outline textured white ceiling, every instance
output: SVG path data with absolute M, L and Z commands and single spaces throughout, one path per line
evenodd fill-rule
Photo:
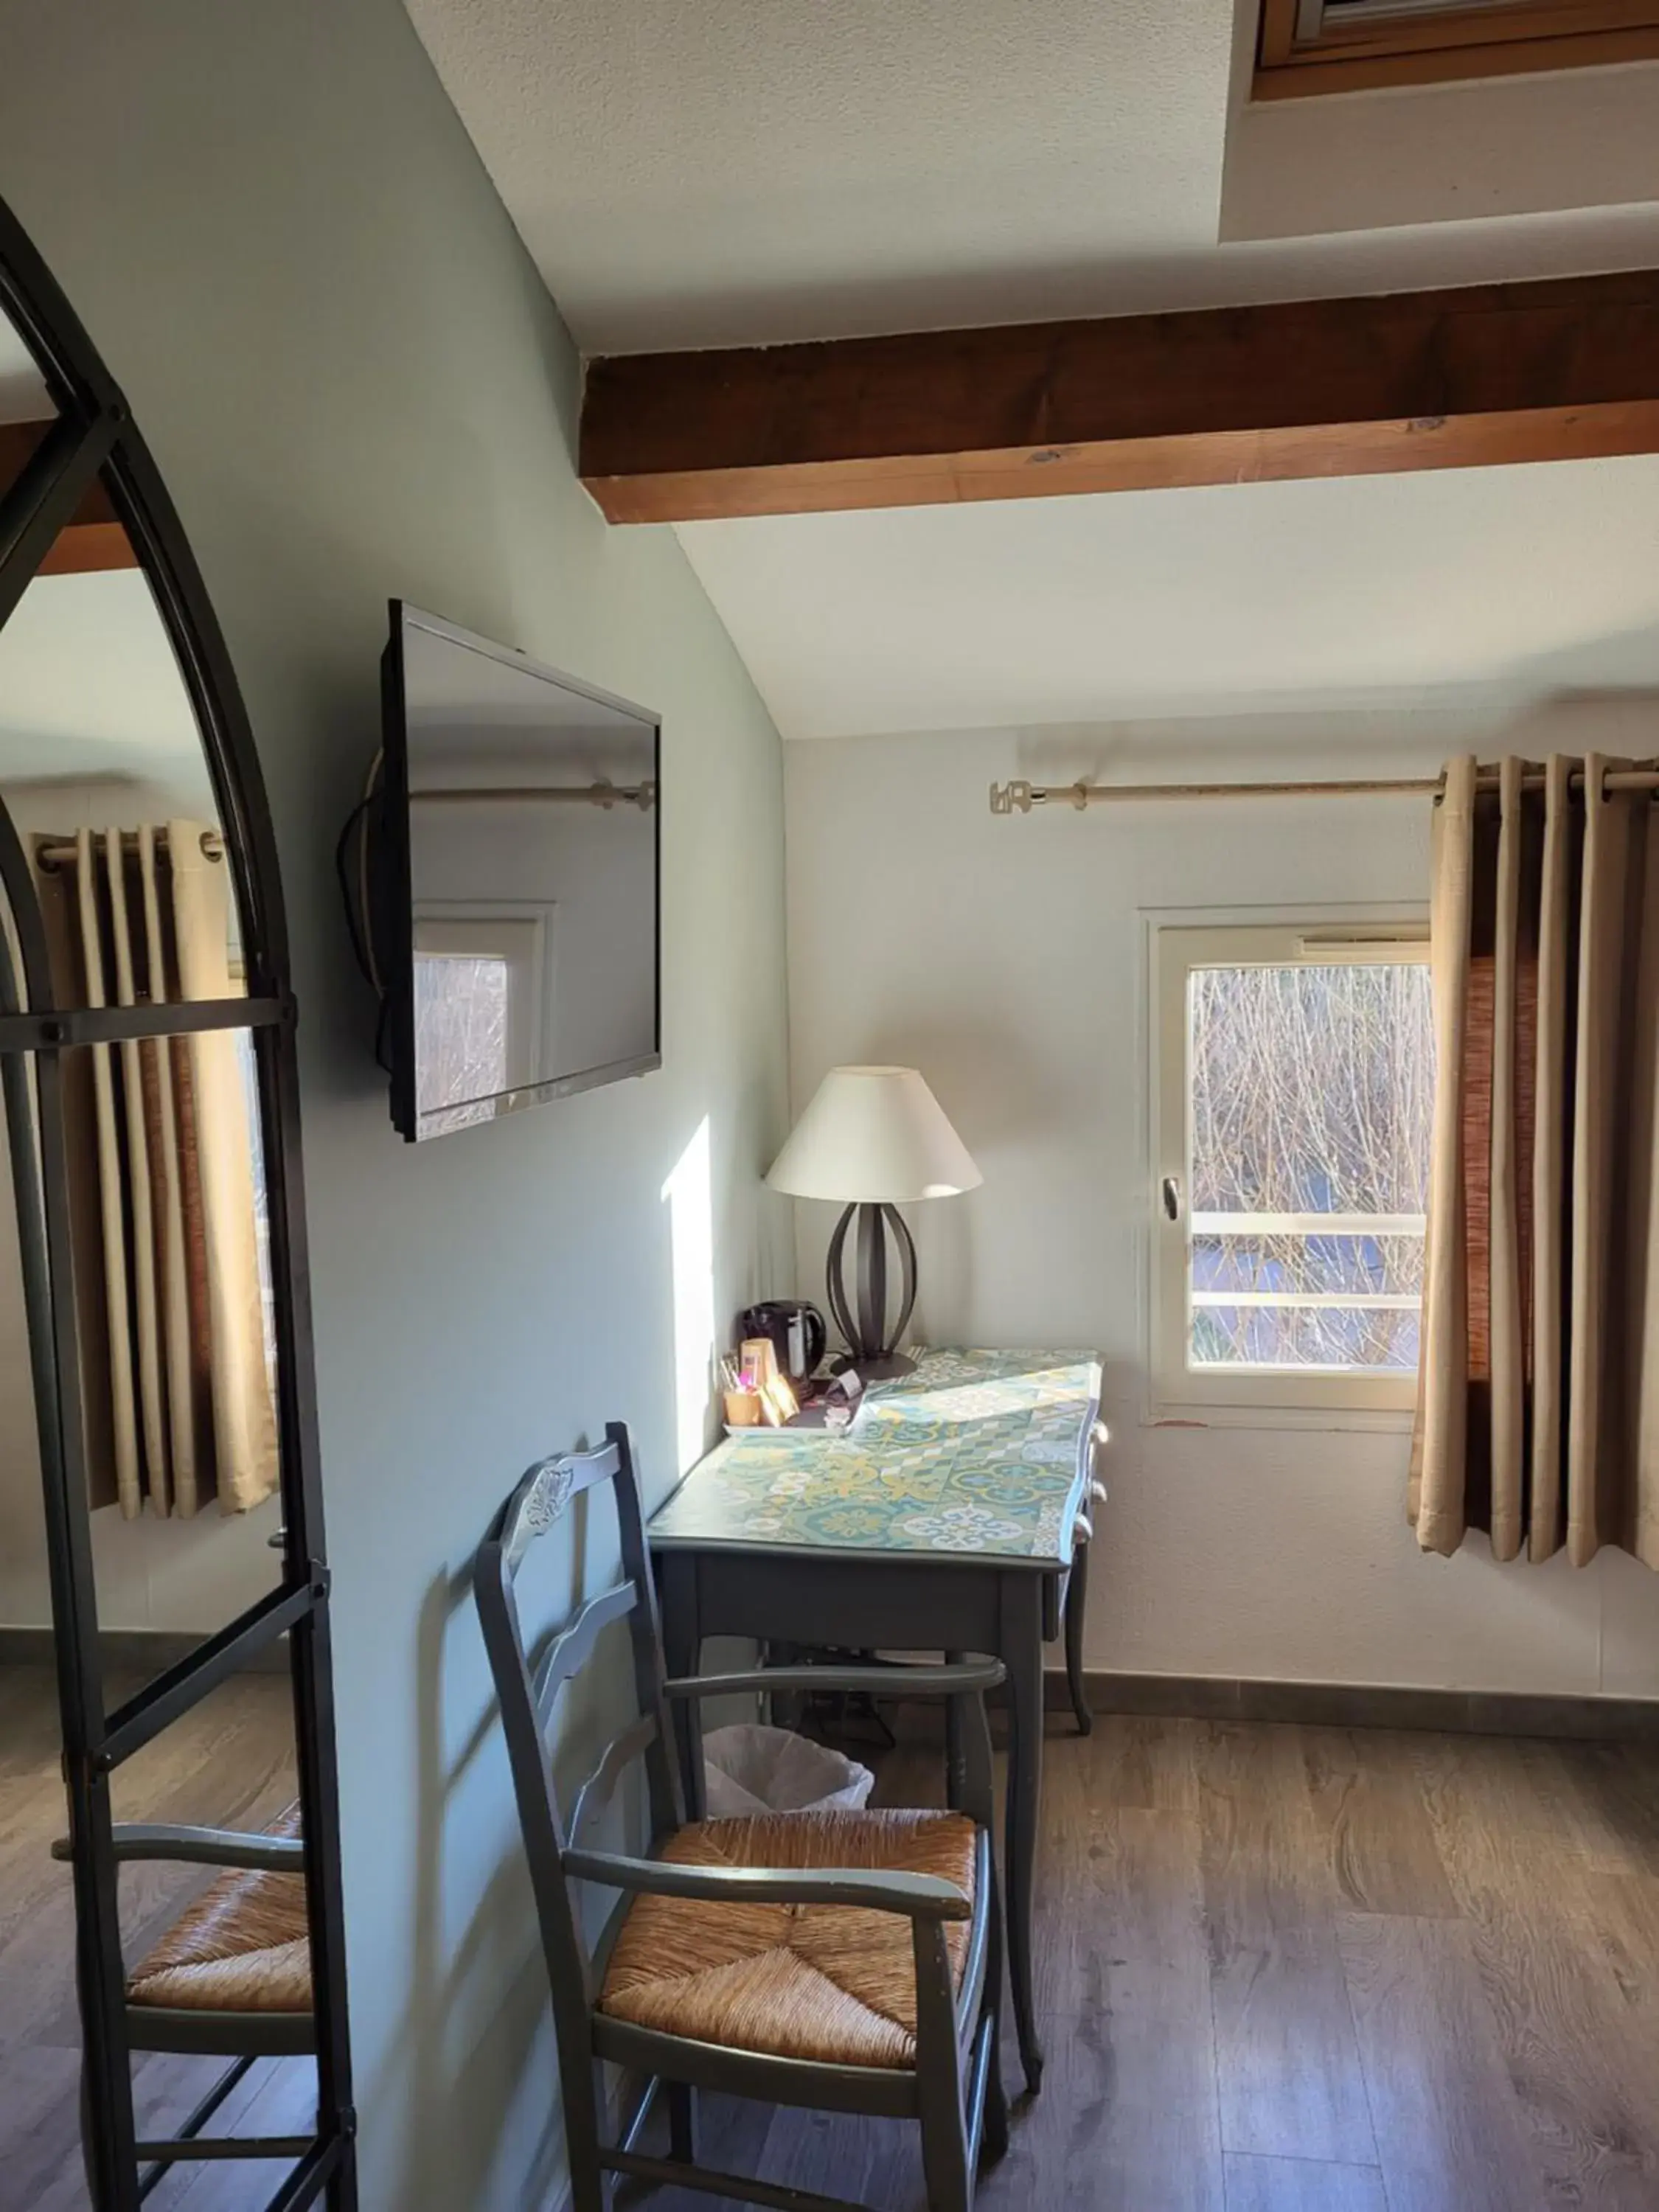
M 786 738 L 1237 714 L 1260 708 L 1540 696 L 1561 689 L 1659 687 L 1659 457 L 685 525 L 677 533 Z
M 726 343 L 1369 290 L 1640 264 L 1659 258 L 1659 208 L 1586 204 L 1659 198 L 1659 68 L 1614 104 L 1642 154 L 1607 167 L 1607 112 L 1577 97 L 1601 71 L 1510 82 L 1529 89 L 1435 88 L 1313 103 L 1334 118 L 1315 159 L 1263 109 L 1241 151 L 1238 219 L 1224 219 L 1224 161 L 1256 0 L 407 0 L 420 36 L 577 339 L 589 352 Z M 1345 137 L 1343 115 L 1410 125 L 1407 213 L 1386 213 L 1389 193 L 1348 176 L 1330 213 L 1321 207 Z M 1362 204 L 1375 221 L 1416 228 L 1354 228 Z M 1274 234 L 1218 244 L 1224 228 Z
M 417 29 L 578 341 L 589 351 L 738 343 L 1367 290 L 1659 264 L 1659 66 L 1291 103 L 1317 118 L 1243 105 L 1256 0 L 407 0 Z M 787 736 L 1050 724 L 1588 685 L 1659 685 L 1659 462 L 1643 460 L 685 526 L 678 535 Z

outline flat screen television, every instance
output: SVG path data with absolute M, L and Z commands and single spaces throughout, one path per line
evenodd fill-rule
M 395 600 L 383 671 L 383 766 L 374 865 L 374 935 L 380 968 L 395 1126 L 413 1142 L 659 1066 L 659 720 L 652 714 Z

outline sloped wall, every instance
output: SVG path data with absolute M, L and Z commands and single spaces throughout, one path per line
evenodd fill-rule
M 492 1508 L 527 1462 L 629 1419 L 654 1496 L 704 1436 L 709 1327 L 776 1278 L 768 1254 L 783 1224 L 757 1182 L 785 1125 L 780 754 L 775 731 L 669 532 L 609 533 L 571 471 L 580 370 L 571 344 L 396 0 L 158 0 L 139 10 L 69 0 L 0 9 L 0 190 L 31 231 L 128 393 L 190 531 L 247 696 L 276 817 L 297 962 L 323 1451 L 335 1588 L 348 1929 L 366 2207 L 372 2212 L 520 2212 L 555 2201 L 563 2173 L 544 1978 L 466 1568 Z M 393 1138 L 333 883 L 332 844 L 378 739 L 377 669 L 389 595 L 399 595 L 663 712 L 665 1068 L 650 1078 L 410 1150 Z M 610 1531 L 595 1522 L 580 1556 L 554 1560 L 550 1605 L 609 1571 Z

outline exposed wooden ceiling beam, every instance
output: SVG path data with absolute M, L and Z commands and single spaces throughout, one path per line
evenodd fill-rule
M 38 573 L 47 575 L 133 568 L 137 557 L 100 481 L 90 487 L 71 524 L 60 533 Z M 50 427 L 48 421 L 0 423 L 0 495 L 9 486 Z
M 582 481 L 613 522 L 655 522 L 1475 465 L 1659 451 L 1659 271 L 1371 297 L 715 351 L 599 358 L 588 365 L 580 444 Z

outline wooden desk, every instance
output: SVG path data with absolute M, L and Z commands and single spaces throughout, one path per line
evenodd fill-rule
M 1086 1726 L 1079 1665 L 1087 1554 L 1085 1522 L 1099 1387 L 1098 1361 L 1081 1352 L 946 1350 L 921 1353 L 915 1374 L 873 1387 L 856 1430 L 844 1438 L 763 1431 L 725 1441 L 691 1472 L 650 1522 L 670 1674 L 697 1673 L 703 1638 L 716 1635 L 888 1650 L 991 1653 L 1006 1665 L 1011 1726 L 1004 1856 L 1010 1973 L 1016 2026 L 1028 2086 L 1037 2088 L 1042 2068 L 1031 1983 L 1031 1911 L 1040 1802 L 1043 1705 L 1042 1644 L 1059 1634 L 1063 1612 L 1079 1724 Z M 694 1802 L 701 1808 L 702 1759 L 694 1714 L 685 1710 L 681 1747 Z

